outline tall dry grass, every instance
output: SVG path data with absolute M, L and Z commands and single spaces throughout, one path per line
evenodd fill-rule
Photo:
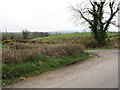
M 8 64 L 7 63 L 15 62 L 19 63 L 17 62 L 22 62 L 26 61 L 35 60 L 35 56 L 36 57 L 42 54 L 43 55 L 45 55 L 52 58 L 57 58 L 61 56 L 72 56 L 77 55 L 83 53 L 83 47 L 79 46 L 81 45 L 71 44 L 57 44 L 53 45 L 49 45 L 42 47 L 39 46 L 35 48 L 29 49 L 31 48 L 26 49 L 28 48 L 24 49 L 19 49 L 21 48 L 17 49 L 3 50 L 2 55 L 3 63 L 4 63 Z
M 57 44 L 53 45 L 49 45 L 44 48 L 41 52 L 43 54 L 53 58 L 57 58 L 61 56 L 72 56 L 80 54 L 83 52 L 83 47 L 79 45 L 73 44 Z
M 29 61 L 34 57 L 35 57 L 41 53 L 40 50 L 41 49 L 32 49 L 20 50 L 16 50 L 12 49 L 14 50 L 3 50 L 2 53 L 2 57 L 3 63 L 7 63 L 5 64 L 13 62 L 18 62 Z
M 117 38 L 110 40 L 108 43 L 109 46 L 117 48 L 120 48 L 120 41 L 119 43 L 120 39 L 120 38 Z

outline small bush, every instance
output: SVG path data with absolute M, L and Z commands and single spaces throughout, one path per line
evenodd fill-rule
M 116 48 L 120 48 L 120 45 L 119 38 L 112 38 L 114 39 L 110 39 L 108 43 L 108 47 L 109 46 Z
M 16 42 L 22 43 L 26 43 L 30 41 L 28 40 L 22 39 L 24 40 L 16 40 Z
M 12 43 L 14 41 L 12 40 L 5 40 L 1 43 L 5 44 L 8 43 Z
M 92 39 L 93 40 L 89 40 L 85 43 L 85 47 L 88 48 L 96 48 L 98 46 L 96 41 Z

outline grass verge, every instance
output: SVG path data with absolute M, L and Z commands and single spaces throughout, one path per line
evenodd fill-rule
M 0 49 L 10 49 L 10 47 L 0 44 Z
M 102 50 L 113 49 L 117 49 L 119 48 L 111 47 L 103 47 L 99 48 L 86 48 L 86 50 Z
M 3 71 L 2 69 L 2 76 L 3 74 L 2 78 L 3 76 L 2 85 L 5 86 L 11 84 L 12 84 L 19 81 L 24 80 L 27 78 L 28 78 L 39 75 L 46 72 L 50 71 L 55 70 L 58 68 L 62 68 L 66 66 L 74 63 L 80 61 L 84 60 L 93 56 L 93 54 L 91 53 L 85 52 L 81 54 L 76 56 L 66 56 L 59 58 L 49 58 L 43 55 L 41 55 L 38 57 L 37 57 L 35 61 L 30 61 L 25 63 L 17 64 L 12 63 L 14 64 L 5 65 L 5 63 L 2 67 Z

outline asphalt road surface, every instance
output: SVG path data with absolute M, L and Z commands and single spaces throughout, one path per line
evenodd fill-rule
M 89 50 L 86 52 L 92 52 L 97 54 L 97 56 L 91 58 L 81 62 L 79 62 L 73 65 L 68 66 L 64 68 L 49 72 L 43 74 L 32 78 L 30 78 L 26 80 L 21 81 L 15 84 L 6 87 L 9 88 L 118 88 L 118 50 Z

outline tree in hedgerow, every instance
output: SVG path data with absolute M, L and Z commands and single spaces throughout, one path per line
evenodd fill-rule
M 23 29 L 23 33 L 22 31 L 23 35 L 23 39 L 28 39 L 28 37 L 30 33 L 27 29 Z
M 88 25 L 90 30 L 91 30 L 92 33 L 94 38 L 97 42 L 97 45 L 102 46 L 106 45 L 106 40 L 108 36 L 107 37 L 107 32 L 110 26 L 110 24 L 112 24 L 116 25 L 116 21 L 113 21 L 115 16 L 116 16 L 119 10 L 119 5 L 117 1 L 118 0 L 109 0 L 111 1 L 103 0 L 90 0 L 88 1 L 89 5 L 87 5 L 84 7 L 81 6 L 83 5 L 78 4 L 75 6 L 71 6 L 72 10 L 73 11 L 74 11 L 75 22 L 76 21 L 80 23 L 79 21 L 82 21 L 82 23 L 86 23 L 86 21 Z

